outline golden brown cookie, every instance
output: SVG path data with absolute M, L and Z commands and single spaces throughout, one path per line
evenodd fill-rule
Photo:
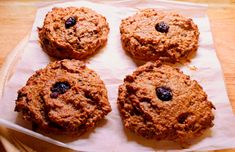
M 108 100 L 107 91 L 103 82 L 95 72 L 87 68 L 84 63 L 77 60 L 69 60 L 65 59 L 65 60 L 58 61 L 50 63 L 46 68 L 36 71 L 36 73 L 30 77 L 25 86 L 18 91 L 18 98 L 17 96 L 15 111 L 23 113 L 23 118 L 33 123 L 34 128 L 38 128 L 48 132 L 57 132 L 73 134 L 80 134 L 95 126 L 96 123 L 105 117 L 111 110 Z
M 83 7 L 79 8 L 73 7 L 69 7 L 65 8 L 53 8 L 52 11 L 47 14 L 44 20 L 44 24 L 42 28 L 38 28 L 39 37 L 41 45 L 43 49 L 48 55 L 61 59 L 67 58 L 72 59 L 83 59 L 95 53 L 98 49 L 106 44 L 109 31 L 109 27 L 105 17 L 88 8 Z
M 147 61 L 154 60 L 160 60 L 169 62 L 174 63 L 178 61 L 183 57 L 186 57 L 189 53 L 197 51 L 198 45 L 199 33 L 197 25 L 193 23 L 192 19 L 184 17 L 181 15 L 175 13 L 171 13 L 155 10 L 157 9 L 143 9 L 134 15 L 122 20 L 120 27 L 121 39 L 123 48 L 134 58 Z
M 213 121 L 214 117 L 212 110 L 214 107 L 212 103 L 208 101 L 207 96 L 200 85 L 194 80 L 190 80 L 190 77 L 184 74 L 177 69 L 166 65 L 164 65 L 159 62 L 152 63 L 148 62 L 148 63 L 140 67 L 130 75 L 126 76 L 123 83 L 119 88 L 118 102 L 117 103 L 125 127 L 135 133 L 149 139 L 164 140 L 171 140 L 184 143 L 202 134 L 207 129 L 213 126 Z

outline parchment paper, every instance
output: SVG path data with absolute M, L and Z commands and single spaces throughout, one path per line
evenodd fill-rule
M 118 86 L 123 82 L 123 78 L 128 74 L 132 73 L 136 69 L 137 65 L 122 49 L 120 39 L 119 26 L 121 19 L 133 14 L 140 8 L 145 8 L 149 7 L 163 9 L 167 11 L 175 11 L 189 17 L 193 18 L 194 22 L 198 25 L 200 32 L 200 46 L 195 56 L 192 58 L 190 63 L 176 65 L 182 70 L 200 83 L 207 93 L 209 98 L 214 104 L 216 108 L 215 113 L 214 127 L 208 131 L 200 138 L 193 142 L 191 146 L 186 147 L 183 151 L 202 150 L 210 150 L 230 148 L 235 147 L 235 117 L 231 109 L 230 103 L 228 99 L 220 66 L 213 46 L 213 42 L 209 22 L 205 12 L 206 6 L 197 6 L 189 4 L 181 4 L 174 2 L 152 1 L 136 1 L 114 2 L 105 2 L 112 5 L 107 5 L 81 1 L 78 2 L 71 2 L 55 4 L 51 6 L 44 7 L 38 10 L 29 41 L 25 47 L 21 58 L 18 63 L 12 76 L 8 78 L 1 101 L 0 110 L 0 124 L 49 142 L 62 146 L 82 151 L 126 151 L 130 152 L 170 150 L 182 151 L 181 147 L 172 142 L 162 141 L 147 140 L 132 133 L 124 129 L 117 109 L 116 102 L 118 90 Z M 75 6 L 79 7 L 84 6 L 91 8 L 104 15 L 109 23 L 110 31 L 107 45 L 95 55 L 86 61 L 88 66 L 96 71 L 104 81 L 108 91 L 109 98 L 112 108 L 112 112 L 94 129 L 80 137 L 67 137 L 59 135 L 45 135 L 31 131 L 31 127 L 30 123 L 25 121 L 14 111 L 15 101 L 17 94 L 17 90 L 21 88 L 26 82 L 29 77 L 37 70 L 46 66 L 52 60 L 42 50 L 38 42 L 37 28 L 42 26 L 44 17 L 49 10 L 55 6 L 62 7 L 71 6 Z

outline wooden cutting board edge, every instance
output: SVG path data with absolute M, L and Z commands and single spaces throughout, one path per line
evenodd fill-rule
M 18 59 L 19 61 L 20 56 L 23 52 L 24 49 L 21 49 L 27 44 L 29 36 L 28 34 L 27 36 L 23 38 L 20 42 L 9 54 L 5 60 L 3 66 L 2 64 L 2 68 L 0 70 L 0 96 L 2 97 L 4 89 L 5 84 L 6 82 L 10 77 L 14 70 L 15 64 L 16 66 Z

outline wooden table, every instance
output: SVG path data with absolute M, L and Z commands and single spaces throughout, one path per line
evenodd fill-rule
M 223 70 L 228 93 L 230 101 L 232 105 L 234 112 L 235 110 L 235 0 L 219 0 L 213 1 L 213 3 L 208 0 L 190 0 L 188 1 L 199 3 L 208 3 L 209 5 L 208 13 L 211 24 L 216 51 L 217 54 L 222 66 Z M 39 0 L 35 1 L 16 1 L 0 0 L 0 46 L 1 50 L 0 57 L 0 67 L 2 66 L 6 57 L 13 48 L 30 32 L 34 19 L 38 3 L 42 3 Z M 39 151 L 70 151 L 65 149 L 64 149 L 28 136 L 5 128 L 1 128 L 1 133 L 5 136 L 9 136 L 9 134 L 14 134 L 18 138 L 31 147 Z M 235 151 L 235 150 L 225 150 L 228 151 Z

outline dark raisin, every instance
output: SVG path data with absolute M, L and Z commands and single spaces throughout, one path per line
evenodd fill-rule
M 65 93 L 69 88 L 70 90 L 70 86 L 68 82 L 58 82 L 56 83 L 52 86 L 51 91 L 54 92 L 58 93 L 58 95 L 61 94 Z
M 161 23 L 158 23 L 155 25 L 155 29 L 159 32 L 163 33 L 167 33 L 169 29 L 169 28 L 168 24 L 164 22 L 159 22 Z
M 185 123 L 185 122 L 187 119 L 191 114 L 186 112 L 187 113 L 183 113 L 178 116 L 178 122 L 181 124 Z
M 165 87 L 158 87 L 160 88 L 156 88 L 156 93 L 158 98 L 163 101 L 168 101 L 172 99 L 172 93 L 170 89 Z
M 127 77 L 123 80 L 126 82 L 131 82 L 129 83 L 134 82 L 134 78 L 132 76 L 128 75 L 129 76 L 125 76 Z
M 128 95 L 129 94 L 134 94 L 136 92 L 136 88 L 135 88 L 131 85 L 127 84 L 126 87 Z
M 65 25 L 66 26 L 64 27 L 69 28 L 75 25 L 76 23 L 76 19 L 74 17 L 70 17 L 66 20 Z
M 57 98 L 59 94 L 58 92 L 52 92 L 50 95 L 51 98 Z

